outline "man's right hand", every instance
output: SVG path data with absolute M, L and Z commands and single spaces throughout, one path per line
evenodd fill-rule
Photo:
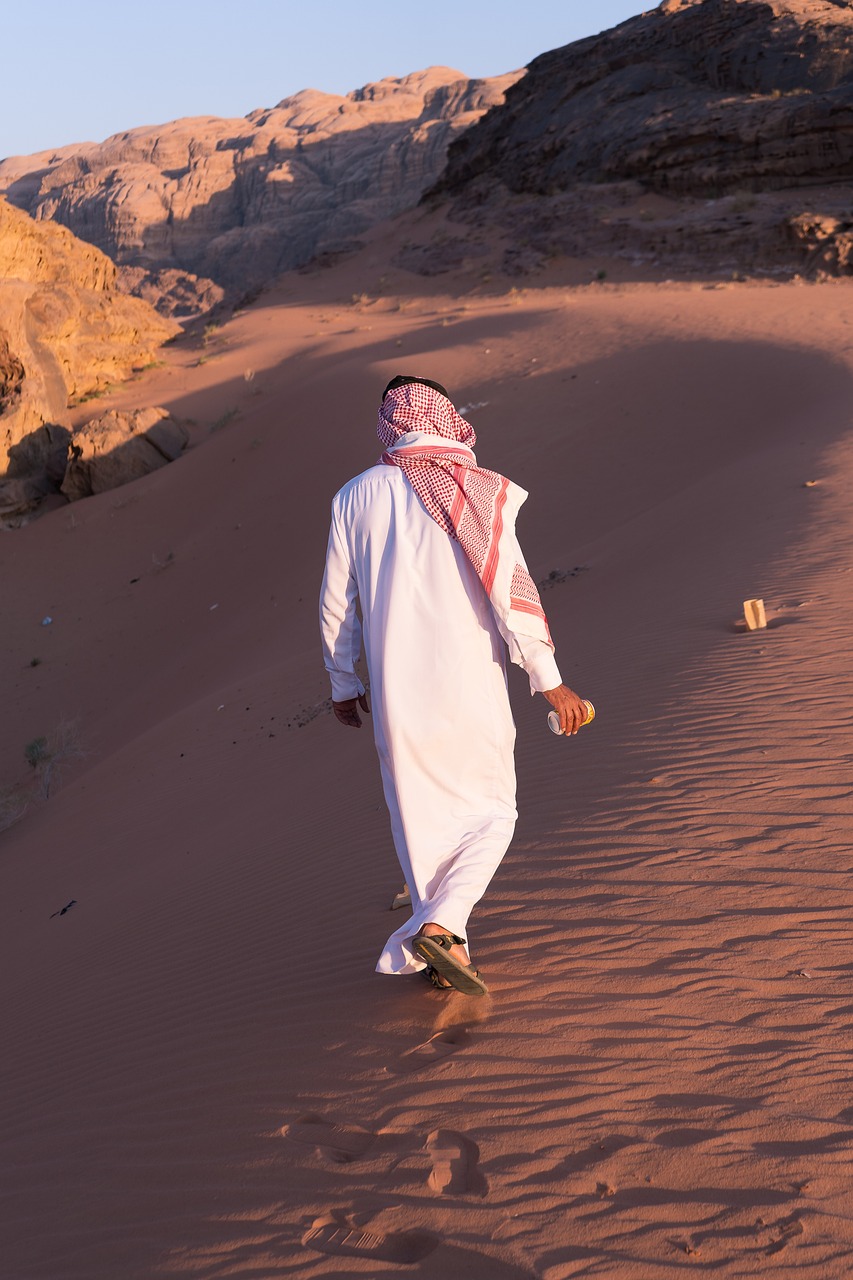
M 543 696 L 550 702 L 560 719 L 560 723 L 563 733 L 567 735 L 576 734 L 580 727 L 584 725 L 589 713 L 584 701 L 573 690 L 562 684 L 555 689 L 543 692 Z
M 363 724 L 358 709 L 359 705 L 365 713 L 370 714 L 366 693 L 362 693 L 358 698 L 337 702 L 333 700 L 332 704 L 334 713 L 339 722 L 350 727 L 360 728 Z

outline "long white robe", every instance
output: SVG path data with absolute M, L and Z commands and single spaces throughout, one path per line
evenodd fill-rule
M 363 639 L 370 680 L 372 721 L 395 848 L 412 896 L 413 916 L 390 937 L 376 967 L 382 973 L 410 973 L 425 967 L 409 943 L 424 923 L 435 922 L 466 940 L 469 913 L 484 893 L 511 840 L 515 823 L 514 725 L 507 692 L 504 642 L 513 639 L 534 691 L 554 688 L 562 682 L 550 646 L 530 637 L 504 634 L 479 578 L 461 548 L 427 513 L 401 469 L 380 463 L 349 482 L 334 498 L 320 613 L 324 655 L 335 701 L 354 698 L 364 690 L 355 670 Z

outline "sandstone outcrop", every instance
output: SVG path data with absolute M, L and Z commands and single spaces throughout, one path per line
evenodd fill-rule
M 188 442 L 189 434 L 185 426 L 173 420 L 164 408 L 150 408 L 127 413 L 109 411 L 92 420 L 74 434 L 70 441 L 70 454 L 60 488 L 62 493 L 71 501 L 118 487 L 164 466 L 178 458 Z
M 62 223 L 128 269 L 127 289 L 159 299 L 162 310 L 183 316 L 206 309 L 224 290 L 233 300 L 363 231 L 374 223 L 416 204 L 421 194 L 442 172 L 450 140 L 501 100 L 520 72 L 488 80 L 470 80 L 451 68 L 435 67 L 402 78 L 388 78 L 341 97 L 308 89 L 243 119 L 193 118 L 119 134 L 98 145 L 88 144 L 0 162 L 0 192 L 38 219 Z
M 189 434 L 185 425 L 172 419 L 167 410 L 156 407 L 128 412 L 108 411 L 94 418 L 74 432 L 59 425 L 42 425 L 9 450 L 7 471 L 0 479 L 0 527 L 15 527 L 31 519 L 49 496 L 58 495 L 71 502 L 119 487 L 161 468 L 179 457 L 188 443 Z
M 808 227 L 825 214 L 844 237 L 853 179 L 853 6 L 833 0 L 666 0 L 663 4 L 606 32 L 540 56 L 508 91 L 505 101 L 451 145 L 446 170 L 427 198 L 453 196 L 457 212 L 471 223 L 488 219 L 490 208 L 518 240 L 523 227 L 543 251 L 547 239 L 553 252 L 616 251 L 671 257 L 688 250 L 687 231 L 679 242 L 678 221 L 703 238 L 701 205 L 716 228 L 705 236 L 712 257 L 754 262 L 758 259 L 795 266 L 819 260 L 842 271 L 850 253 L 842 242 L 833 247 Z M 650 226 L 662 211 L 639 210 L 647 223 L 631 225 L 630 204 L 649 192 L 674 202 L 668 226 Z M 806 226 L 794 220 L 807 213 Z
M 116 267 L 104 253 L 76 239 L 67 229 L 48 223 L 38 223 L 0 198 L 0 475 L 6 453 L 26 432 L 46 422 L 64 422 L 69 401 L 81 399 L 128 375 L 133 366 L 152 361 L 159 346 L 178 331 L 178 325 L 158 315 L 148 304 L 120 293 L 116 286 Z
M 55 491 L 65 472 L 59 457 L 67 447 L 68 402 L 80 400 L 127 376 L 133 367 L 152 362 L 158 347 L 179 330 L 177 324 L 159 315 L 151 306 L 116 289 L 116 267 L 104 253 L 78 240 L 64 227 L 38 222 L 0 198 L 0 513 L 7 518 L 30 511 L 49 492 Z
M 853 178 L 853 9 L 820 0 L 681 0 L 680 4 L 637 17 L 608 32 L 540 56 L 507 95 L 506 103 L 454 145 L 439 188 L 453 193 L 481 173 L 498 171 L 510 191 L 546 194 L 575 183 L 635 180 L 664 193 L 716 196 L 736 190 L 760 190 Z

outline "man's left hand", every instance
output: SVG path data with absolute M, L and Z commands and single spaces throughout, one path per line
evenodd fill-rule
M 562 733 L 567 736 L 576 734 L 586 721 L 589 713 L 584 701 L 572 690 L 563 684 L 552 690 L 543 692 L 544 696 L 550 703 L 559 716 Z
M 358 709 L 359 705 L 366 714 L 370 713 L 366 692 L 355 698 L 338 702 L 333 700 L 332 705 L 334 713 L 339 722 L 347 726 L 359 728 L 363 725 Z

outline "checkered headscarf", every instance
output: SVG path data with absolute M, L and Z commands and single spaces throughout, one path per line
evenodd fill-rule
M 430 516 L 453 538 L 458 541 L 479 576 L 498 616 L 514 631 L 543 639 L 554 648 L 538 591 L 525 566 L 519 562 L 514 525 L 517 512 L 527 493 L 498 473 L 478 467 L 473 449 L 477 437 L 472 426 L 460 415 L 447 397 L 423 383 L 408 383 L 386 392 L 380 408 L 377 433 L 386 449 L 380 461 L 401 468 Z

